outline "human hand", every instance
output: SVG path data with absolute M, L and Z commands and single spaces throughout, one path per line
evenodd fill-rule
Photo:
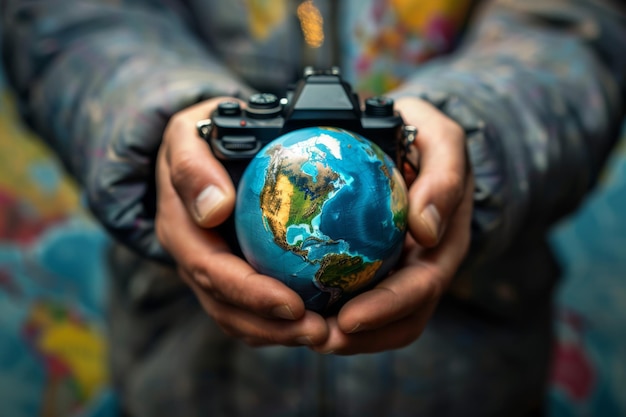
M 213 155 L 208 145 L 199 138 L 196 128 L 197 121 L 205 119 L 225 97 L 210 99 L 173 115 L 166 128 L 157 159 L 157 199 L 156 232 L 161 243 L 176 261 L 180 276 L 191 287 L 202 306 L 226 334 L 240 339 L 253 346 L 273 344 L 288 345 L 319 344 L 328 337 L 328 328 L 323 318 L 315 313 L 305 310 L 303 301 L 298 295 L 278 280 L 258 273 L 246 262 L 232 253 L 229 247 L 216 231 L 211 229 L 226 220 L 233 210 L 236 195 L 230 176 L 222 165 Z
M 396 108 L 402 113 L 405 123 L 416 126 L 418 131 L 415 143 L 420 155 L 420 173 L 409 189 L 409 210 L 408 219 L 409 229 L 399 269 L 372 289 L 356 297 L 345 304 L 336 316 L 328 319 L 329 337 L 322 343 L 311 348 L 322 353 L 350 354 L 375 352 L 407 346 L 418 338 L 461 263 L 469 247 L 471 214 L 473 205 L 473 178 L 467 165 L 465 153 L 465 136 L 461 127 L 427 102 L 414 98 L 403 98 L 396 101 Z

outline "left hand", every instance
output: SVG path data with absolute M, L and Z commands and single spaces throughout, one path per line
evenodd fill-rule
M 468 250 L 470 238 L 470 223 L 473 205 L 473 178 L 467 164 L 465 150 L 465 134 L 460 126 L 429 103 L 416 98 L 403 98 L 396 101 L 396 108 L 402 113 L 405 123 L 418 127 L 418 135 L 415 142 L 420 156 L 420 173 L 409 189 L 409 207 L 408 222 L 409 228 L 402 258 L 398 269 L 372 289 L 354 298 L 344 305 L 337 316 L 328 319 L 329 335 L 325 341 L 311 348 L 320 353 L 351 354 L 377 352 L 406 346 L 418 338 L 450 283 Z
M 321 316 L 305 309 L 304 303 L 297 293 L 278 280 L 256 272 L 246 261 L 233 254 L 222 236 L 212 228 L 225 220 L 232 212 L 236 195 L 234 186 L 227 171 L 205 142 L 198 137 L 196 122 L 212 113 L 221 101 L 235 99 L 227 97 L 216 97 L 182 110 L 171 118 L 164 133 L 157 160 L 157 197 L 156 232 L 162 245 L 175 260 L 180 277 L 193 291 L 203 309 L 226 334 L 254 346 L 317 344 L 328 338 L 327 325 Z

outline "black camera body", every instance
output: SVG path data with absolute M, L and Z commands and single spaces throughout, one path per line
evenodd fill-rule
M 297 129 L 315 126 L 326 126 L 340 128 L 357 133 L 377 144 L 400 167 L 405 157 L 408 146 L 414 137 L 415 131 L 412 126 L 404 126 L 402 118 L 394 108 L 394 100 L 384 97 L 367 98 L 362 109 L 357 95 L 348 83 L 342 79 L 338 68 L 334 67 L 328 70 L 317 70 L 307 66 L 301 80 L 288 90 L 287 96 L 281 99 L 272 94 L 265 93 L 255 94 L 250 97 L 244 109 L 236 100 L 220 102 L 210 119 L 200 121 L 197 126 L 200 136 L 208 142 L 217 158 L 221 160 L 229 172 L 236 186 L 247 165 L 260 149 L 273 140 L 286 133 Z

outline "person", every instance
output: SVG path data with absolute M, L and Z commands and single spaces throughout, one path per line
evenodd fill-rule
M 279 416 L 531 415 L 541 412 L 549 372 L 552 300 L 559 270 L 545 237 L 553 223 L 576 208 L 596 180 L 618 134 L 624 114 L 626 83 L 626 16 L 623 5 L 609 1 L 393 1 L 241 1 L 237 2 L 141 0 L 118 2 L 29 1 L 2 0 L 4 62 L 25 119 L 56 152 L 83 187 L 93 213 L 120 243 L 110 251 L 111 298 L 110 320 L 113 380 L 125 413 L 133 416 L 232 415 Z M 218 229 L 231 216 L 236 193 L 227 171 L 197 134 L 195 123 L 208 117 L 223 98 L 244 100 L 254 91 L 282 93 L 306 65 L 325 66 L 338 65 L 363 96 L 388 93 L 406 123 L 416 126 L 421 171 L 409 188 L 409 233 L 398 269 L 373 289 L 351 300 L 335 316 L 325 317 L 304 309 L 301 298 L 277 280 L 260 274 L 234 252 Z

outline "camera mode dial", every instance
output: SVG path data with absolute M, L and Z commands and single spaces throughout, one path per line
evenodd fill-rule
M 394 114 L 394 103 L 393 99 L 386 97 L 380 97 L 372 97 L 365 100 L 365 115 L 372 117 L 392 117 Z
M 278 116 L 282 110 L 282 106 L 277 96 L 269 93 L 259 93 L 251 96 L 248 101 L 248 107 L 246 110 L 246 114 L 250 117 L 260 119 L 272 118 Z

